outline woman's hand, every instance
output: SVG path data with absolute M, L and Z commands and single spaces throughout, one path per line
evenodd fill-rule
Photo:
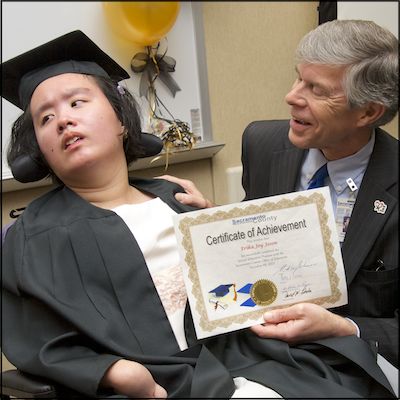
M 175 177 L 170 175 L 164 175 L 155 178 L 168 180 L 169 181 L 180 185 L 184 189 L 186 193 L 177 193 L 175 196 L 176 200 L 177 200 L 183 204 L 192 206 L 200 208 L 209 208 L 214 207 L 213 203 L 209 200 L 204 197 L 203 195 L 197 188 L 192 181 Z
M 261 337 L 279 339 L 293 344 L 330 337 L 338 336 L 357 335 L 357 328 L 352 322 L 340 316 L 333 313 L 318 305 L 311 303 L 300 303 L 289 307 L 265 312 L 264 317 L 265 323 L 250 328 L 254 333 Z
M 127 396 L 131 398 L 146 398 L 163 399 L 167 398 L 167 393 L 165 389 L 156 383 L 148 369 L 141 364 L 136 362 L 123 359 L 116 362 L 107 370 L 102 379 L 101 386 L 114 389 L 116 393 Z

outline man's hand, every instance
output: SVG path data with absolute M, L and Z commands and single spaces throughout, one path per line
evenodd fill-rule
M 175 177 L 170 175 L 162 175 L 155 178 L 164 179 L 176 183 L 183 187 L 186 193 L 177 193 L 175 196 L 176 200 L 177 200 L 183 204 L 192 206 L 200 208 L 209 208 L 214 207 L 213 203 L 209 200 L 204 197 L 202 193 L 198 190 L 192 181 Z
M 136 362 L 122 359 L 114 363 L 106 372 L 101 381 L 101 386 L 114 389 L 116 393 L 127 396 L 131 398 L 144 398 L 163 399 L 167 398 L 167 393 L 165 389 L 156 383 L 148 369 L 141 364 Z
M 250 328 L 254 333 L 261 337 L 279 339 L 292 344 L 321 339 L 329 337 L 338 336 L 357 335 L 357 329 L 352 322 L 340 316 L 333 313 L 318 305 L 311 303 L 300 303 L 289 307 L 265 312 L 264 317 L 265 323 L 263 324 L 254 326 Z

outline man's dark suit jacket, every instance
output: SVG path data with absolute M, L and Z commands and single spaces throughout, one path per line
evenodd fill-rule
M 348 288 L 348 305 L 332 310 L 353 319 L 359 326 L 362 339 L 378 342 L 378 352 L 398 367 L 398 163 L 399 155 L 398 141 L 383 130 L 377 128 L 375 143 L 356 201 L 342 248 L 342 252 Z M 288 139 L 289 121 L 285 120 L 253 121 L 244 131 L 242 143 L 243 185 L 247 200 L 281 194 L 295 191 L 302 163 L 307 151 L 295 147 Z M 383 215 L 374 211 L 374 200 L 383 201 L 388 207 Z M 385 270 L 375 271 L 378 260 L 384 261 Z

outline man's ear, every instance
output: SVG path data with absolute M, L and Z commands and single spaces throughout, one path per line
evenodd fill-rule
M 372 102 L 368 102 L 365 106 L 361 107 L 360 112 L 359 120 L 357 125 L 360 127 L 370 126 L 371 125 L 381 117 L 384 113 L 386 109 L 384 105 Z

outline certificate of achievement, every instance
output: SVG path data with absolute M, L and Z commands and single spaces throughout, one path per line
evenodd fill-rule
M 347 304 L 347 290 L 344 269 L 330 196 L 328 187 L 315 189 L 259 199 L 175 215 L 174 221 L 186 288 L 197 335 L 199 339 L 248 327 L 263 322 L 262 314 L 269 309 L 279 308 L 302 302 L 310 302 L 329 308 Z

